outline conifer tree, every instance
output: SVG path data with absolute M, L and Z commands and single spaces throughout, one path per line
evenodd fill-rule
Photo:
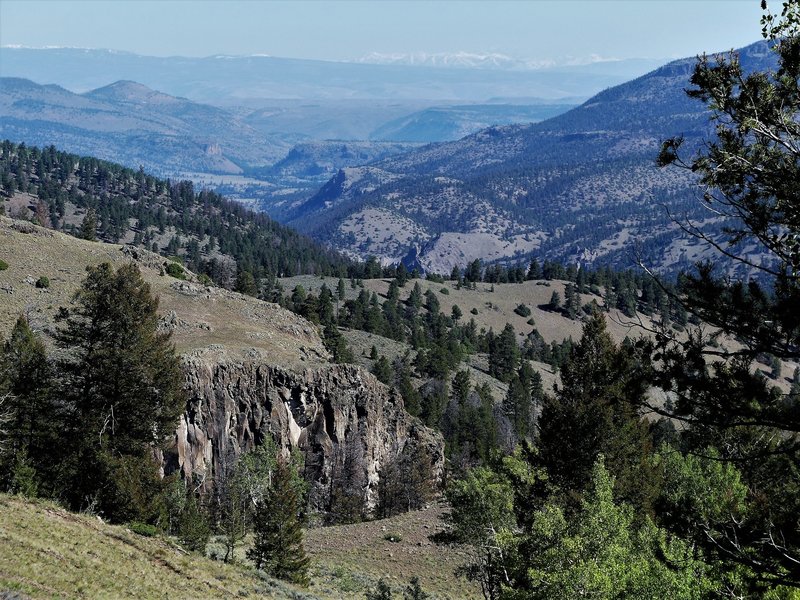
M 308 569 L 309 561 L 303 546 L 303 535 L 302 522 L 299 516 L 299 500 L 290 470 L 291 468 L 284 459 L 279 458 L 274 474 L 272 485 L 259 504 L 254 515 L 254 545 L 248 552 L 248 556 L 254 563 L 257 569 L 262 569 L 274 577 L 305 586 L 309 583 Z
M 96 241 L 97 237 L 97 217 L 94 208 L 89 208 L 87 211 L 81 224 L 80 233 L 80 237 L 89 241 Z
M 68 409 L 65 422 L 65 442 L 73 446 L 63 466 L 63 492 L 78 507 L 108 487 L 111 475 L 105 457 L 113 455 L 138 455 L 161 444 L 172 434 L 185 403 L 179 361 L 169 334 L 158 332 L 157 300 L 134 264 L 122 266 L 116 272 L 108 262 L 87 269 L 87 276 L 74 298 L 75 306 L 67 313 L 64 324 L 57 334 L 57 343 L 67 351 L 59 364 L 61 395 Z
M 608 467 L 617 478 L 617 494 L 638 508 L 647 510 L 652 500 L 644 462 L 650 447 L 647 426 L 639 417 L 635 407 L 647 389 L 644 367 L 630 348 L 617 348 L 606 329 L 604 316 L 595 312 L 585 324 L 581 342 L 573 347 L 561 370 L 562 383 L 554 395 L 545 397 L 538 425 L 538 446 L 541 465 L 546 468 L 553 482 L 565 492 L 578 498 L 589 481 L 592 468 L 599 454 L 605 454 Z
M 51 397 L 52 369 L 47 357 L 44 344 L 38 335 L 30 328 L 28 320 L 23 316 L 19 316 L 0 356 L 0 382 L 7 381 L 3 387 L 8 394 L 5 407 L 9 412 L 9 419 L 7 429 L 10 435 L 10 453 L 24 452 L 30 461 L 35 464 L 45 463 L 44 456 L 50 450 L 59 416 Z

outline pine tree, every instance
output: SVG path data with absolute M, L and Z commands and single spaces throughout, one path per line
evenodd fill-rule
M 385 356 L 381 355 L 374 363 L 371 372 L 378 380 L 387 385 L 391 385 L 394 374 L 391 366 L 388 360 Z
M 178 417 L 185 405 L 179 361 L 169 335 L 157 332 L 158 302 L 134 264 L 122 266 L 116 272 L 109 263 L 87 268 L 87 276 L 74 298 L 75 306 L 67 314 L 65 323 L 57 333 L 57 343 L 67 351 L 59 364 L 62 397 L 68 409 L 64 438 L 73 448 L 63 466 L 63 493 L 77 506 L 109 487 L 109 475 L 104 455 L 138 455 L 161 444 L 174 432 Z
M 63 417 L 52 394 L 53 372 L 42 340 L 30 327 L 26 318 L 20 315 L 0 354 L 0 396 L 5 397 L 4 408 L 6 415 L 6 454 L 13 464 L 14 455 L 24 454 L 24 462 L 39 471 L 39 476 L 49 479 L 56 460 L 51 456 L 59 435 L 59 420 Z M 0 464 L 0 472 L 7 475 L 10 464 Z
M 309 583 L 308 569 L 309 561 L 303 546 L 303 535 L 302 522 L 299 516 L 299 499 L 295 488 L 292 483 L 291 467 L 283 459 L 279 459 L 274 474 L 272 486 L 256 509 L 254 520 L 254 544 L 247 554 L 256 567 L 277 578 L 305 586 Z
M 82 222 L 80 230 L 80 237 L 86 240 L 92 241 L 96 241 L 97 237 L 97 218 L 95 210 L 93 208 L 89 208 Z
M 638 508 L 647 510 L 652 499 L 644 459 L 650 447 L 647 426 L 639 417 L 636 406 L 647 389 L 644 369 L 630 348 L 617 348 L 606 329 L 604 316 L 595 312 L 585 324 L 581 342 L 573 347 L 561 370 L 562 384 L 553 396 L 546 396 L 538 424 L 539 434 L 537 442 L 541 465 L 546 468 L 553 482 L 565 492 L 577 497 L 585 490 L 598 454 L 605 454 L 609 469 L 617 478 L 617 494 Z

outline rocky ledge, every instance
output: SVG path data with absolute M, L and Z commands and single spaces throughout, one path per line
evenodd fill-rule
M 209 490 L 215 478 L 224 477 L 228 465 L 270 433 L 285 452 L 297 448 L 305 457 L 305 478 L 310 484 L 310 508 L 324 513 L 331 507 L 332 491 L 343 484 L 342 473 L 360 482 L 363 506 L 369 511 L 376 507 L 381 476 L 389 464 L 403 456 L 415 456 L 421 451 L 430 459 L 432 480 L 441 481 L 444 462 L 442 437 L 405 412 L 402 400 L 397 394 L 361 368 L 348 365 L 324 365 L 299 372 L 272 365 L 265 358 L 241 359 L 230 357 L 222 350 L 208 350 L 183 357 L 189 401 L 178 428 L 174 450 L 165 457 L 165 471 L 182 470 L 185 476 L 201 480 Z

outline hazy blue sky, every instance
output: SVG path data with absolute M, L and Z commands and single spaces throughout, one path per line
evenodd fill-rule
M 628 0 L 494 1 L 294 1 L 88 0 L 0 0 L 0 45 L 65 46 L 118 49 L 153 55 L 269 54 L 276 56 L 341 60 L 354 59 L 373 52 L 387 53 L 496 52 L 524 59 L 562 59 L 569 56 L 583 58 L 595 54 L 605 57 L 673 58 L 741 46 L 759 39 L 759 0 Z

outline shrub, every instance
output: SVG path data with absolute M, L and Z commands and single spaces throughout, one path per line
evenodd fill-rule
M 158 529 L 153 525 L 136 521 L 128 523 L 128 527 L 132 532 L 145 537 L 152 537 L 158 534 Z
M 1 259 L 0 260 L 0 271 L 2 271 L 8 269 L 9 266 L 8 263 Z
M 35 283 L 35 288 L 45 289 L 50 287 L 50 283 L 49 279 L 45 276 L 41 276 Z
M 387 533 L 383 536 L 385 540 L 386 540 L 393 543 L 397 543 L 401 541 L 402 541 L 402 538 L 399 534 L 395 533 Z
M 449 290 L 446 288 L 441 288 L 440 293 L 444 295 L 449 295 Z
M 167 266 L 165 270 L 168 275 L 177 279 L 184 280 L 186 279 L 184 268 L 179 264 L 174 262 L 170 262 Z
M 520 316 L 525 317 L 529 317 L 531 314 L 531 309 L 524 304 L 519 304 L 513 311 Z
M 200 274 L 198 277 L 198 281 L 201 285 L 208 286 L 212 286 L 213 282 L 211 278 L 206 274 Z

